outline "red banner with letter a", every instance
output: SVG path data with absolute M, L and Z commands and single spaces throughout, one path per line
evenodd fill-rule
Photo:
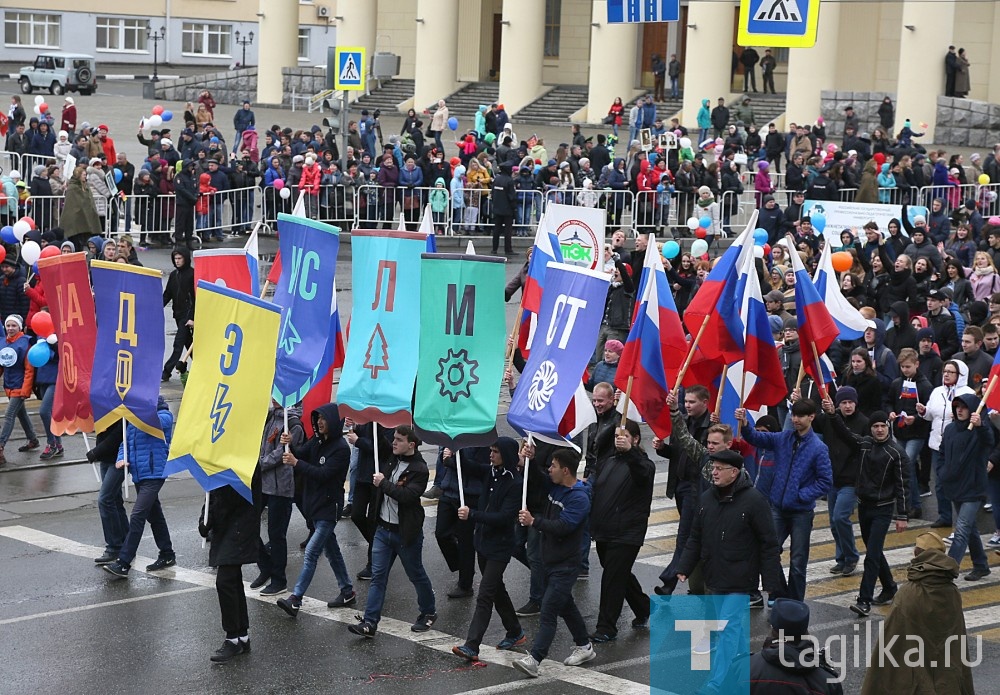
M 95 306 L 91 288 L 85 253 L 81 252 L 39 259 L 38 266 L 45 283 L 46 293 L 58 340 L 59 367 L 53 403 L 51 430 L 56 435 L 95 431 L 89 394 L 97 333 Z

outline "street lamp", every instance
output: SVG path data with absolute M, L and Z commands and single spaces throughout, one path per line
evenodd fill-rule
M 154 72 L 151 81 L 155 82 L 158 81 L 158 42 L 165 40 L 165 27 L 163 27 L 157 32 L 151 31 L 147 25 L 146 33 L 147 39 L 154 43 Z
M 242 47 L 242 58 L 241 67 L 246 67 L 246 46 L 252 44 L 254 36 L 254 32 L 250 31 L 245 39 L 240 39 L 240 30 L 234 31 L 236 43 Z

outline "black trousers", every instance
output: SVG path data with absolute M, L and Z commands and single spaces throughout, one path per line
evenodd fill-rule
M 180 359 L 185 348 L 191 346 L 192 342 L 192 337 L 191 330 L 186 324 L 186 320 L 181 320 L 175 319 L 176 331 L 174 339 L 172 352 L 164 365 L 162 372 L 162 377 L 168 377 L 176 366 L 181 374 L 186 370 L 186 363 L 181 363 Z
M 500 617 L 508 637 L 517 637 L 523 630 L 503 581 L 503 574 L 510 561 L 489 560 L 479 553 L 478 564 L 482 575 L 476 602 L 476 608 L 469 629 L 466 645 L 478 651 L 486 630 L 489 626 L 494 608 Z
M 763 92 L 767 93 L 769 88 L 772 94 L 776 94 L 774 83 L 773 71 L 769 72 L 762 72 L 763 82 Z
M 458 586 L 466 590 L 472 587 L 475 571 L 474 524 L 469 521 L 462 521 L 458 519 L 457 513 L 460 501 L 442 497 L 438 503 L 435 534 L 439 547 L 450 571 L 459 573 Z M 474 510 L 478 504 L 478 496 L 466 495 L 466 505 Z
M 194 212 L 193 208 L 178 205 L 176 210 L 175 221 L 175 230 L 174 237 L 176 246 L 185 243 L 190 242 L 194 229 Z
M 494 215 L 494 228 L 492 240 L 492 253 L 496 255 L 499 245 L 499 241 L 502 235 L 504 242 L 504 250 L 508 255 L 513 253 L 512 246 L 513 215 Z
M 354 493 L 354 498 L 351 507 L 351 519 L 368 543 L 368 566 L 371 566 L 372 543 L 375 529 L 368 521 L 368 508 L 374 496 L 375 488 L 374 484 L 358 481 Z
M 217 570 L 216 585 L 221 614 L 222 624 L 227 639 L 233 639 L 247 635 L 249 624 L 247 605 L 242 576 L 241 565 L 220 565 Z
M 636 617 L 648 617 L 650 613 L 650 599 L 643 591 L 639 582 L 631 571 L 641 546 L 636 546 L 598 540 L 596 543 L 598 556 L 603 570 L 602 574 L 598 616 L 596 631 L 615 636 L 618 631 L 617 625 L 624 604 L 626 600 Z

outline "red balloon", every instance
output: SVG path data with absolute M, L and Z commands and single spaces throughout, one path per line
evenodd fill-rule
M 20 219 L 28 224 L 32 231 L 36 229 L 36 225 L 33 219 L 29 216 L 25 216 Z
M 31 327 L 35 334 L 41 336 L 48 336 L 54 333 L 54 324 L 51 315 L 47 312 L 43 311 L 39 311 L 31 318 Z
M 0 262 L 1 264 L 6 257 L 7 253 L 5 248 L 1 244 L 0 247 Z
M 162 115 L 164 109 L 161 105 L 157 105 L 152 108 L 151 113 L 154 115 Z
M 771 246 L 766 243 L 762 246 L 765 257 L 770 255 L 771 253 Z M 44 252 L 43 250 L 43 254 L 44 256 Z
M 40 251 L 40 258 L 47 258 L 55 256 L 61 255 L 61 249 L 53 244 L 50 244 Z
M 48 103 L 42 102 L 44 103 L 39 104 L 39 110 L 41 113 L 45 113 L 48 111 L 49 107 Z
M 703 228 L 699 226 L 695 231 L 695 236 L 700 239 L 704 239 L 706 236 L 706 230 Z

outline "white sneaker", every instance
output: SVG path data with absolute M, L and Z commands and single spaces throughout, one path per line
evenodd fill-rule
M 711 652 L 711 642 L 710 635 L 705 635 L 692 649 L 693 654 L 701 655 L 710 654 Z
M 949 544 L 953 542 L 954 540 L 954 533 L 953 531 L 950 535 L 943 539 L 944 544 Z
M 513 667 L 532 678 L 537 678 L 539 675 L 539 663 L 530 655 L 528 655 L 523 658 L 513 661 Z
M 589 643 L 585 646 L 576 646 L 571 653 L 564 661 L 564 665 L 571 666 L 578 666 L 596 658 L 596 653 L 591 643 Z
M 1000 546 L 1000 532 L 995 532 L 991 537 L 988 542 L 988 546 Z
M 993 508 L 993 504 L 991 503 L 986 503 L 983 508 L 985 512 L 991 512 Z

